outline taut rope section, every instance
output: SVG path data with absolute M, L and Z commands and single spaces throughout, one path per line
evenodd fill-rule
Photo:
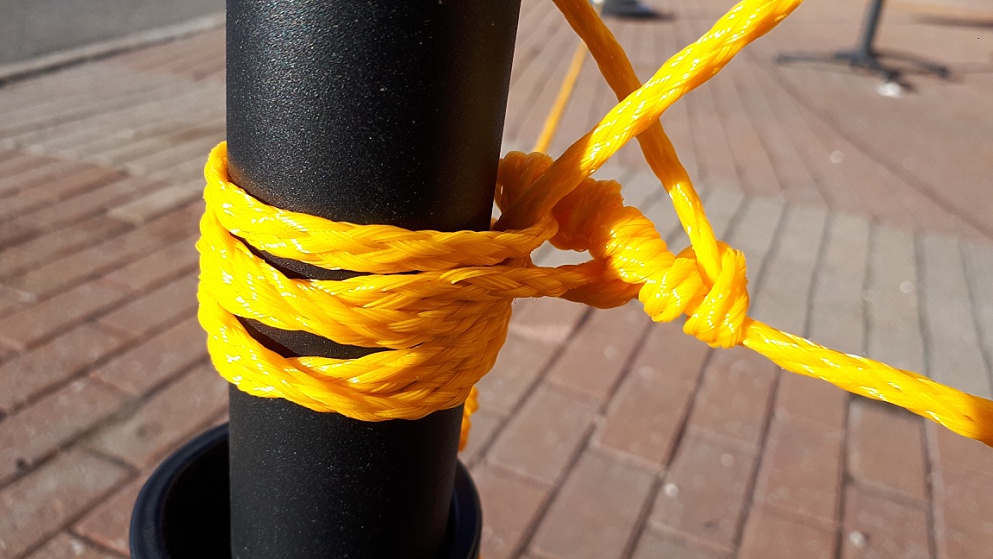
M 826 380 L 852 392 L 899 405 L 964 435 L 993 445 L 993 402 L 936 383 L 924 377 L 861 357 L 839 353 L 749 318 L 745 255 L 716 239 L 686 172 L 657 119 L 679 97 L 712 77 L 745 45 L 766 33 L 795 8 L 799 0 L 741 1 L 697 42 L 673 56 L 645 85 L 639 85 L 625 54 L 585 0 L 554 0 L 590 50 L 621 102 L 556 161 L 543 154 L 508 153 L 499 167 L 496 201 L 503 214 L 491 231 L 446 233 L 406 230 L 390 226 L 340 223 L 266 206 L 229 181 L 225 144 L 215 147 L 207 166 L 206 212 L 202 220 L 200 310 L 212 360 L 222 376 L 255 396 L 284 398 L 318 411 L 333 411 L 359 420 L 413 419 L 466 403 L 466 419 L 476 407 L 473 386 L 492 366 L 506 335 L 512 298 L 554 296 L 600 307 L 616 306 L 637 297 L 655 322 L 686 316 L 684 331 L 715 347 L 748 346 L 788 370 Z M 589 176 L 626 142 L 637 135 L 647 160 L 672 199 L 692 246 L 673 255 L 648 219 L 635 208 L 624 206 L 617 182 L 592 180 Z M 344 344 L 388 350 L 349 360 L 308 356 L 285 358 L 265 348 L 249 335 L 237 317 L 254 319 L 277 328 L 308 331 Z M 340 281 L 290 279 L 255 256 L 249 247 L 331 269 L 345 269 L 371 274 Z M 547 268 L 533 266 L 529 254 L 547 240 L 562 250 L 587 251 L 592 258 L 584 264 Z

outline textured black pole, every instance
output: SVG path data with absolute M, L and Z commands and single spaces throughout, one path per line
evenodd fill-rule
M 520 0 L 297 0 L 228 0 L 228 140 L 230 173 L 236 183 L 271 205 L 342 221 L 392 224 L 415 229 L 484 229 L 488 226 Z M 230 430 L 232 554 L 239 559 L 380 558 L 436 558 L 445 548 L 461 409 L 439 412 L 421 420 L 363 423 L 335 414 L 319 414 L 282 400 L 257 399 L 232 389 Z M 285 332 L 249 323 L 259 339 L 285 355 L 357 356 L 368 350 L 341 346 L 309 334 Z M 334 278 L 334 273 L 270 257 L 270 261 L 299 276 Z

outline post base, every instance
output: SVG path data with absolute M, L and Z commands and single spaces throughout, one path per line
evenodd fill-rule
M 904 62 L 906 66 L 913 66 L 918 72 L 932 74 L 942 79 L 947 79 L 950 75 L 949 69 L 945 66 L 909 56 L 896 53 L 883 54 L 873 51 L 856 49 L 825 54 L 811 53 L 799 53 L 783 54 L 776 57 L 775 61 L 780 64 L 799 62 L 813 62 L 845 64 L 851 67 L 865 70 L 880 77 L 887 82 L 902 82 L 901 78 L 907 70 L 884 64 L 880 59 L 884 56 Z M 908 88 L 907 84 L 902 84 Z
M 642 19 L 650 19 L 661 18 L 660 14 L 651 8 L 643 4 L 638 0 L 605 0 L 602 8 L 601 15 L 621 18 Z
M 150 477 L 140 492 L 133 511 L 130 530 L 131 559 L 231 558 L 228 456 L 228 427 L 226 423 L 203 433 L 167 458 Z M 482 513 L 478 493 L 466 468 L 460 462 L 457 466 L 449 520 L 448 539 L 445 549 L 437 559 L 478 559 L 482 526 Z M 328 550 L 328 557 L 335 557 L 334 550 Z

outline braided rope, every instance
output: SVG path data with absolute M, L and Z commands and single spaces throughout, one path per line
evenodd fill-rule
M 585 0 L 554 0 L 593 55 L 621 102 L 592 130 L 555 161 L 543 154 L 508 153 L 499 167 L 495 199 L 503 212 L 492 231 L 447 233 L 405 230 L 384 225 L 351 225 L 265 206 L 228 181 L 225 144 L 214 149 L 205 171 L 207 210 L 201 222 L 200 320 L 208 332 L 208 347 L 218 372 L 240 388 L 259 397 L 282 397 L 318 411 L 334 411 L 360 420 L 413 419 L 466 403 L 463 442 L 476 404 L 474 385 L 492 366 L 506 335 L 512 298 L 554 296 L 600 307 L 614 307 L 637 297 L 655 322 L 687 316 L 683 331 L 715 347 L 747 346 L 788 370 L 826 380 L 846 390 L 899 405 L 963 435 L 993 444 L 993 402 L 944 386 L 919 375 L 860 357 L 839 353 L 749 318 L 745 255 L 716 239 L 690 180 L 657 119 L 672 102 L 713 76 L 746 44 L 764 34 L 795 8 L 799 1 L 742 1 L 705 35 L 669 60 L 654 77 L 640 87 L 625 54 Z M 589 176 L 626 142 L 636 135 L 651 167 L 669 193 L 692 246 L 673 255 L 648 219 L 636 208 L 624 206 L 617 182 L 592 180 Z M 350 360 L 306 356 L 285 358 L 266 349 L 248 334 L 238 317 L 254 319 L 276 328 L 307 331 L 343 344 L 388 349 Z M 327 268 L 355 270 L 372 274 L 339 281 L 290 279 L 255 256 L 248 246 Z M 560 249 L 587 252 L 592 258 L 584 264 L 547 268 L 532 265 L 529 254 L 547 239 Z

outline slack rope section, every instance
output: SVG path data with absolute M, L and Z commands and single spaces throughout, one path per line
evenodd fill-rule
M 736 5 L 701 38 L 672 57 L 644 85 L 639 82 L 623 50 L 587 0 L 554 0 L 591 55 L 620 102 L 556 160 L 542 153 L 508 153 L 499 164 L 495 201 L 502 214 L 489 231 L 413 231 L 386 225 L 355 225 L 275 208 L 261 203 L 229 180 L 225 144 L 215 147 L 206 166 L 206 211 L 201 222 L 200 322 L 208 332 L 208 350 L 219 373 L 243 391 L 262 398 L 283 398 L 318 412 L 333 412 L 364 421 L 417 418 L 465 404 L 461 445 L 465 444 L 471 413 L 477 408 L 475 385 L 491 368 L 506 337 L 512 300 L 521 297 L 559 297 L 600 308 L 617 307 L 637 297 L 653 321 L 670 321 L 685 316 L 684 332 L 714 347 L 747 346 L 789 371 L 825 380 L 847 391 L 902 407 L 993 447 L 993 402 L 867 358 L 838 352 L 749 318 L 745 255 L 716 238 L 692 183 L 658 119 L 671 104 L 718 73 L 746 45 L 767 33 L 798 6 L 799 0 L 745 0 Z M 590 176 L 631 139 L 636 137 L 647 162 L 670 197 L 691 245 L 678 253 L 671 252 L 652 223 L 638 209 L 624 205 L 618 182 L 595 180 Z M 308 332 L 344 344 L 383 350 L 354 359 L 282 356 L 253 339 L 241 320 L 251 319 L 275 328 Z M 289 278 L 257 256 L 259 251 L 325 268 L 366 274 L 338 281 Z M 579 265 L 534 266 L 529 255 L 546 241 L 563 250 L 587 252 L 591 259 Z

